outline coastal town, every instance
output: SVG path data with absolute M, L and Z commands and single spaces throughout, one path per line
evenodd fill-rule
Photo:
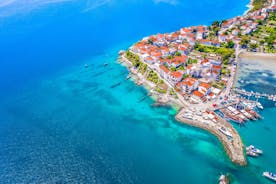
M 242 90 L 237 93 L 238 89 L 235 88 L 235 82 L 238 65 L 239 53 L 250 52 L 275 53 L 276 49 L 275 28 L 276 30 L 276 6 L 274 1 L 267 1 L 261 6 L 257 6 L 256 1 L 251 2 L 250 9 L 242 16 L 235 17 L 224 21 L 215 21 L 209 26 L 202 25 L 183 28 L 175 32 L 163 34 L 159 34 L 146 37 L 129 48 L 129 50 L 120 52 L 120 61 L 126 65 L 131 73 L 127 78 L 134 77 L 137 85 L 145 85 L 149 90 L 149 94 L 156 97 L 158 105 L 171 103 L 178 106 L 180 110 L 175 119 L 180 122 L 204 129 L 215 135 L 222 143 L 232 162 L 241 165 L 246 165 L 245 147 L 237 131 L 230 122 L 233 122 L 241 125 L 250 120 L 255 120 L 261 118 L 257 111 L 263 109 L 262 103 L 244 98 L 241 94 Z M 247 149 L 246 154 L 249 156 L 254 155 L 252 149 Z M 271 100 L 276 101 L 276 96 L 271 94 Z

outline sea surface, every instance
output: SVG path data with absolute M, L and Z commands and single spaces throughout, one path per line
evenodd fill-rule
M 270 103 L 261 114 L 265 119 L 249 123 L 244 127 L 237 128 L 246 144 L 253 144 L 264 150 L 264 155 L 257 159 L 249 159 L 249 165 L 245 167 L 235 166 L 230 162 L 218 140 L 207 132 L 178 123 L 173 119 L 177 111 L 170 107 L 152 107 L 153 100 L 147 96 L 147 91 L 142 87 L 136 86 L 132 80 L 124 80 L 128 74 L 127 69 L 117 63 L 118 51 L 128 47 L 145 36 L 158 33 L 171 32 L 186 26 L 208 24 L 215 20 L 226 19 L 243 13 L 249 0 L 209 0 L 93 0 L 2 0 L 0 4 L 0 172 L 0 183 L 50 183 L 145 184 L 216 183 L 220 173 L 231 173 L 231 179 L 236 183 L 270 183 L 260 175 L 266 170 L 276 171 L 276 126 L 275 117 L 276 109 Z M 264 86 L 255 83 L 249 73 L 241 76 L 248 86 L 260 91 L 275 84 L 275 80 Z M 270 77 L 263 77 L 264 81 L 271 81 Z M 116 88 L 110 87 L 120 83 Z

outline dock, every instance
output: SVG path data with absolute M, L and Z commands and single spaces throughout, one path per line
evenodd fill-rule
M 240 89 L 237 88 L 233 89 L 234 91 L 235 92 L 238 94 L 243 95 L 249 97 L 255 97 L 256 99 L 263 98 L 267 100 L 275 102 L 276 100 L 276 94 L 269 94 L 256 92 L 250 91 L 250 92 L 243 89 Z

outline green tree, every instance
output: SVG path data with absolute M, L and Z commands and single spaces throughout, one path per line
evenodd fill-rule
M 175 56 L 181 56 L 181 54 L 178 50 L 175 54 Z

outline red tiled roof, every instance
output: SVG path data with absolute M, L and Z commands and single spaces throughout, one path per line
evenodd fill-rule
M 202 83 L 199 84 L 200 87 L 205 87 L 203 88 L 208 89 L 212 86 L 210 84 L 202 82 Z
M 182 77 L 182 73 L 177 71 L 176 72 L 172 72 L 170 75 L 175 78 L 181 78 Z
M 163 65 L 160 65 L 160 69 L 164 71 L 165 73 L 169 73 L 170 72 L 168 68 Z
M 194 95 L 201 98 L 204 97 L 204 94 L 198 91 L 194 91 L 193 94 Z

